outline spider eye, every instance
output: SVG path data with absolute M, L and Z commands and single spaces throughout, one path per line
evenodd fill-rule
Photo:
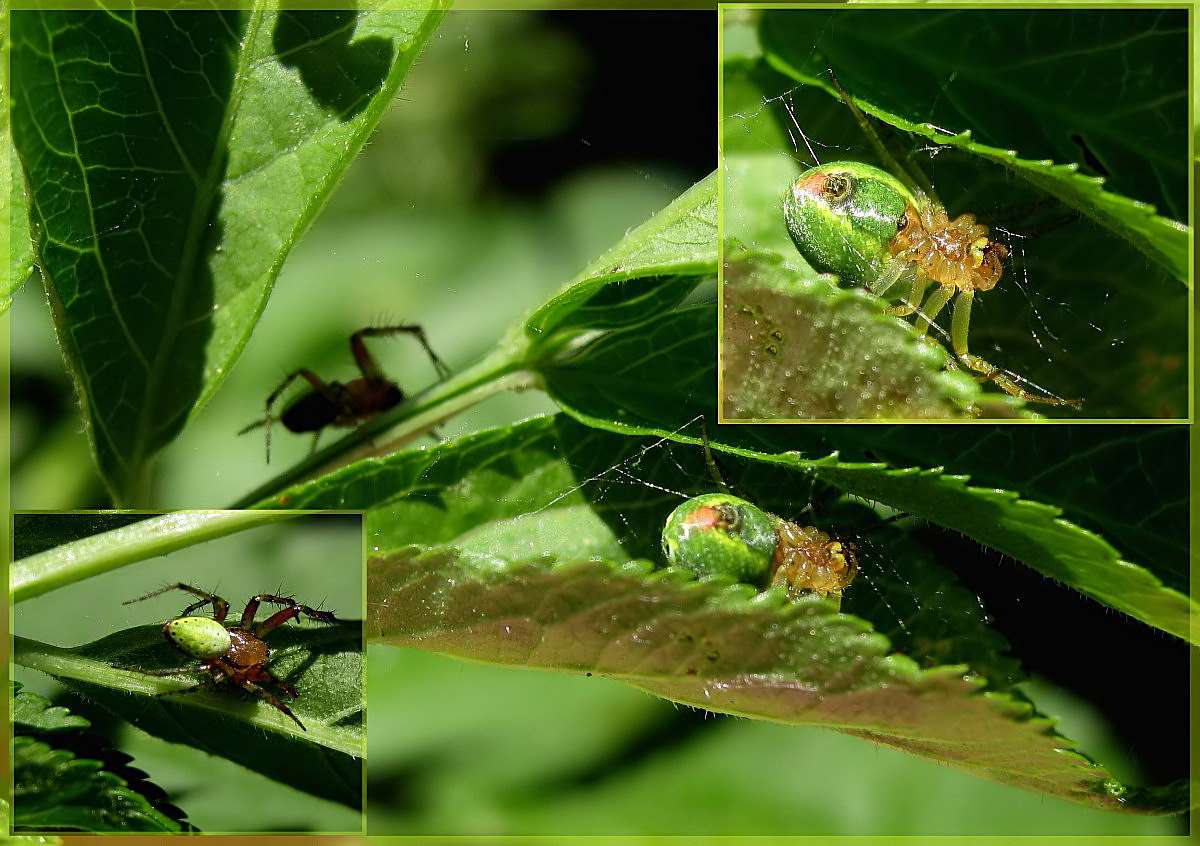
M 831 206 L 840 206 L 848 200 L 852 192 L 852 181 L 848 176 L 837 174 L 831 174 L 826 176 L 821 186 L 821 194 L 824 200 Z
M 770 516 L 747 501 L 724 494 L 706 494 L 686 501 L 678 506 L 667 519 L 663 532 L 663 549 L 667 564 L 691 571 L 699 577 L 721 575 L 741 582 L 760 583 L 765 579 L 776 544 L 775 528 Z

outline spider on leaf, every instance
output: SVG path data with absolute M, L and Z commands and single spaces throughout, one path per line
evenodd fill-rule
M 893 296 L 898 285 L 904 291 L 900 303 L 887 309 L 886 314 L 899 317 L 917 315 L 917 331 L 924 337 L 944 307 L 954 302 L 949 339 L 952 349 L 947 368 L 962 366 L 977 374 L 978 381 L 991 383 L 1024 402 L 1080 407 L 1081 399 L 1065 399 L 970 352 L 968 342 L 972 304 L 976 293 L 992 290 L 1000 280 L 1009 249 L 989 237 L 990 230 L 969 213 L 951 219 L 924 176 L 913 164 L 911 174 L 889 153 L 861 111 L 830 71 L 832 83 L 878 154 L 896 175 L 862 162 L 834 162 L 813 167 L 800 174 L 784 197 L 783 209 L 789 234 L 800 253 L 820 272 L 837 274 L 851 282 L 864 285 L 876 296 Z
M 701 420 L 701 434 L 707 467 L 721 492 L 691 497 L 674 509 L 665 522 L 662 535 L 663 554 L 668 565 L 681 567 L 699 576 L 724 576 L 768 590 L 782 588 L 790 601 L 811 593 L 840 603 L 842 593 L 859 572 L 854 544 L 837 540 L 814 526 L 804 526 L 770 513 L 733 494 L 713 456 L 705 422 Z
M 258 697 L 286 715 L 305 731 L 305 726 L 285 704 L 266 689 L 270 685 L 292 698 L 298 697 L 297 689 L 272 674 L 266 667 L 271 655 L 265 636 L 285 623 L 304 615 L 321 622 L 330 623 L 338 621 L 332 612 L 316 610 L 286 597 L 264 594 L 255 595 L 248 600 L 238 624 L 230 626 L 225 623 L 229 610 L 229 603 L 219 596 L 183 583 L 177 583 L 122 603 L 126 605 L 155 597 L 173 590 L 185 591 L 201 598 L 185 608 L 180 616 L 165 623 L 161 630 L 167 642 L 184 654 L 201 662 L 197 665 L 155 670 L 136 669 L 141 673 L 152 676 L 164 676 L 200 672 L 210 677 L 190 687 L 163 692 L 159 696 L 193 692 L 212 685 L 228 682 Z M 254 619 L 262 602 L 285 606 L 256 625 Z M 212 605 L 213 617 L 189 616 L 191 612 L 206 605 Z
M 407 333 L 415 337 L 428 355 L 440 379 L 445 379 L 451 371 L 432 349 L 421 327 L 416 324 L 361 328 L 350 336 L 349 344 L 361 377 L 345 383 L 335 381 L 326 382 L 306 368 L 300 368 L 290 373 L 267 398 L 264 417 L 239 431 L 239 436 L 260 427 L 266 428 L 266 457 L 269 464 L 272 425 L 277 418 L 288 430 L 297 433 L 314 432 L 313 449 L 322 432 L 327 426 L 357 427 L 401 403 L 406 396 L 396 383 L 387 378 L 365 344 L 365 338 Z M 312 390 L 296 398 L 276 417 L 273 411 L 276 401 L 297 377 L 306 381 Z

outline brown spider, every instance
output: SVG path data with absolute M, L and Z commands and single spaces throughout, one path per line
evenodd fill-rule
M 329 426 L 356 427 L 399 404 L 406 397 L 396 383 L 388 379 L 365 345 L 364 338 L 405 333 L 413 335 L 428 354 L 440 378 L 445 379 L 450 371 L 431 348 L 421 327 L 414 325 L 363 328 L 353 333 L 349 338 L 350 348 L 362 377 L 345 383 L 324 381 L 307 368 L 300 368 L 287 375 L 279 386 L 267 398 L 264 418 L 243 428 L 238 434 L 244 434 L 261 426 L 266 427 L 266 456 L 269 464 L 271 427 L 276 419 L 294 433 L 314 432 L 314 448 L 322 430 Z M 305 380 L 313 389 L 291 402 L 278 417 L 273 415 L 273 406 L 287 387 L 297 378 Z
M 210 685 L 228 681 L 263 700 L 286 715 L 305 731 L 305 727 L 292 711 L 262 685 L 272 685 L 294 699 L 298 695 L 294 687 L 278 679 L 265 668 L 271 652 L 262 637 L 287 622 L 303 614 L 322 622 L 336 622 L 335 614 L 299 604 L 290 598 L 264 594 L 255 595 L 247 602 L 238 625 L 230 627 L 225 624 L 229 609 L 228 602 L 219 596 L 182 583 L 177 583 L 123 603 L 129 604 L 151 598 L 173 590 L 182 590 L 202 598 L 184 609 L 180 617 L 169 621 L 162 628 L 163 635 L 172 646 L 189 656 L 200 660 L 200 665 L 156 670 L 137 670 L 147 675 L 162 676 L 194 672 L 208 673 L 210 678 L 193 686 L 157 694 L 161 696 L 192 692 Z M 254 618 L 262 601 L 286 606 L 255 626 Z M 187 616 L 194 610 L 212 604 L 213 617 Z

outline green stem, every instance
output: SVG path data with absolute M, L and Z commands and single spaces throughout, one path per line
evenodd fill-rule
M 151 695 L 170 689 L 170 685 L 154 677 L 133 671 L 119 668 L 100 660 L 80 656 L 67 649 L 13 635 L 13 662 L 17 665 L 44 673 L 55 678 L 67 678 L 112 688 Z
M 13 562 L 10 580 L 10 594 L 13 601 L 18 602 L 135 562 L 164 555 L 175 550 L 293 516 L 286 513 L 182 512 L 161 515 L 116 529 L 57 546 Z

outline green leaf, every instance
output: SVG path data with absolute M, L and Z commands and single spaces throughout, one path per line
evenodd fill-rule
M 351 621 L 314 629 L 278 629 L 269 636 L 273 651 L 270 671 L 294 686 L 301 695 L 288 706 L 305 725 L 305 732 L 283 713 L 228 686 L 159 699 L 158 694 L 179 690 L 203 679 L 202 674 L 153 678 L 137 671 L 180 667 L 181 656 L 164 642 L 160 626 L 139 626 L 70 650 L 17 638 L 13 658 L 21 665 L 46 672 L 85 697 L 105 707 L 152 735 L 205 750 L 302 790 L 357 808 L 361 806 L 362 787 L 363 723 L 361 624 Z M 131 703 L 130 694 L 141 695 L 142 704 Z
M 1059 427 L 1040 428 L 1023 435 L 1010 429 L 980 433 L 976 428 L 944 427 L 928 430 L 934 436 L 914 439 L 904 427 L 887 427 L 822 429 L 827 448 L 845 461 L 884 460 L 890 467 L 945 467 L 955 474 L 968 475 L 976 486 L 1014 490 L 1025 499 L 1056 504 L 1070 521 L 1108 539 L 1128 559 L 1136 562 L 1174 591 L 1188 590 L 1190 488 L 1178 458 L 1188 451 L 1188 434 L 1182 427 L 1128 426 L 1119 428 Z M 795 442 L 777 429 L 756 428 L 750 443 L 776 451 L 795 447 Z
M 21 530 L 17 549 L 30 551 L 13 564 L 9 585 L 13 599 L 17 601 L 39 595 L 90 576 L 98 575 L 131 563 L 275 521 L 247 513 L 221 512 L 194 512 L 150 517 L 107 514 L 81 520 L 77 515 L 19 515 L 14 524 Z M 277 515 L 278 519 L 288 519 L 297 515 Z
M 1111 192 L 1153 204 L 1174 220 L 1186 220 L 1188 40 L 1186 15 L 1183 9 L 1059 10 L 960 9 L 913 12 L 887 10 L 881 16 L 853 9 L 798 14 L 769 10 L 760 22 L 763 52 L 777 65 L 813 79 L 833 67 L 847 91 L 871 90 L 867 100 L 894 114 L 920 114 L 922 123 L 951 128 L 970 127 L 978 143 L 1018 152 L 1022 158 L 1075 162 L 1095 173 L 1103 165 Z M 969 30 L 973 35 L 969 42 L 960 36 Z
M 34 730 L 42 732 L 61 731 L 86 728 L 91 724 L 85 718 L 70 713 L 68 709 L 52 705 L 46 698 L 27 691 L 22 691 L 20 683 L 14 682 L 13 714 L 12 719 L 14 727 L 19 727 L 23 730 Z
M 59 844 L 63 842 L 61 838 L 53 836 L 11 834 L 5 842 L 16 843 Z M 5 800 L 0 800 L 0 829 L 7 831 L 11 831 L 11 807 L 9 802 Z
M 714 448 L 728 447 L 731 453 L 755 461 L 790 466 L 839 490 L 908 513 L 963 534 L 1089 596 L 1177 637 L 1192 641 L 1200 609 L 1187 592 L 1189 488 L 1177 458 L 1186 451 L 1186 432 L 1178 428 L 1128 427 L 1116 438 L 1111 430 L 1086 428 L 997 430 L 985 435 L 950 427 L 923 427 L 924 437 L 915 442 L 905 427 L 872 427 L 868 433 L 853 427 L 805 427 L 802 434 L 788 427 L 720 428 L 714 435 Z
M 101 739 L 78 731 L 89 726 L 88 720 L 51 705 L 47 699 L 22 690 L 14 683 L 13 711 L 16 734 L 13 744 L 14 781 L 17 812 L 13 823 L 17 829 L 79 830 L 89 832 L 153 831 L 191 831 L 178 809 L 161 802 L 162 790 L 145 781 L 141 772 L 128 766 L 129 758 L 111 749 Z
M 1042 20 L 1075 21 L 1082 47 L 1065 55 L 1048 50 L 1037 53 L 1036 74 L 1067 74 L 1079 80 L 1078 53 L 1090 49 L 1103 64 L 1106 45 L 1122 46 L 1108 22 L 1124 13 L 1113 10 L 1093 16 L 1056 11 L 959 10 L 930 13 L 921 27 L 910 27 L 914 12 L 890 11 L 866 18 L 855 10 L 796 10 L 764 14 L 759 32 L 770 63 L 789 75 L 737 56 L 727 59 L 724 72 L 725 234 L 750 248 L 778 252 L 790 266 L 803 264 L 780 224 L 766 224 L 801 165 L 788 160 L 876 159 L 859 127 L 827 81 L 830 67 L 860 107 L 905 138 L 907 150 L 928 137 L 915 156 L 952 214 L 971 212 L 1019 237 L 1005 236 L 1015 253 L 998 287 L 976 298 L 971 325 L 971 350 L 1062 397 L 1083 397 L 1082 410 L 1031 405 L 1039 415 L 1068 418 L 1183 418 L 1187 410 L 1186 294 L 1186 226 L 1155 216 L 1146 201 L 1175 209 L 1171 193 L 1145 195 L 1144 167 L 1161 177 L 1187 165 L 1175 131 L 1162 134 L 1137 158 L 1143 140 L 1126 145 L 1131 155 L 1113 155 L 1105 191 L 1094 178 L 1074 171 L 1088 162 L 1069 136 L 1079 128 L 1072 115 L 1043 99 L 1044 77 L 997 76 L 994 68 L 1020 59 L 1024 31 L 1044 36 Z M 1156 95 L 1128 85 L 1123 92 L 1137 101 L 1122 111 L 1156 124 L 1180 102 L 1172 71 L 1155 74 Z M 946 53 L 947 32 L 965 29 L 987 31 L 983 52 Z M 1172 28 L 1151 23 L 1149 41 L 1163 40 L 1161 61 L 1174 68 Z M 998 117 L 1009 112 L 989 105 L 1008 97 L 1019 97 L 1011 134 L 996 134 Z M 1007 56 L 989 58 L 994 31 L 998 31 Z M 774 163 L 744 171 L 743 160 L 768 158 Z M 1086 216 L 1060 225 L 1062 212 L 1074 209 Z M 1113 115 L 1107 99 L 1090 114 Z M 934 56 L 953 69 L 929 70 Z M 1044 148 L 1043 125 L 1058 146 Z M 1111 136 L 1126 131 L 1115 124 L 1104 131 Z M 875 49 L 885 32 L 890 47 Z M 1090 139 L 1095 120 L 1083 131 Z
M 76 830 L 90 832 L 148 831 L 175 832 L 185 830 L 178 822 L 158 812 L 141 796 L 128 789 L 122 779 L 101 769 L 101 762 L 75 757 L 70 751 L 61 750 L 30 737 L 19 737 L 14 739 L 13 754 L 17 781 L 22 788 L 14 798 L 17 809 L 14 825 L 22 829 Z
M 530 315 L 525 325 L 530 337 L 537 337 L 568 328 L 610 328 L 646 322 L 679 301 L 695 284 L 695 278 L 715 275 L 717 266 L 717 182 L 715 173 L 694 186 L 649 220 L 629 233 L 582 272 L 568 287 Z M 597 294 L 607 285 L 616 289 L 599 300 Z M 628 285 L 626 280 L 641 280 L 641 285 Z
M 715 382 L 715 307 L 706 304 L 676 310 L 659 318 L 650 325 L 627 331 L 607 333 L 588 344 L 574 355 L 547 364 L 541 372 L 547 391 L 560 407 L 577 418 L 603 425 L 636 425 L 642 429 L 670 431 L 698 415 L 713 415 L 712 387 Z
M 879 465 L 852 465 L 832 460 L 814 472 L 816 476 L 852 494 L 891 505 L 959 531 L 1045 574 L 1132 616 L 1182 638 L 1190 638 L 1200 617 L 1200 609 L 1187 595 L 1167 587 L 1148 569 L 1122 559 L 1119 553 L 1103 539 L 1061 519 L 1059 508 L 1020 500 L 1015 492 L 966 485 L 964 477 L 941 475 L 935 470 L 888 470 Z
M 279 267 L 379 118 L 442 12 L 269 12 L 259 9 L 249 12 L 15 12 L 12 17 L 13 133 L 29 187 L 37 259 L 99 468 L 118 504 L 145 500 L 150 461 L 210 397 L 239 353 L 264 305 Z
M 987 777 L 1101 808 L 1175 812 L 1186 805 L 1177 785 L 1159 790 L 1127 787 L 1081 755 L 1013 687 L 1024 678 L 974 598 L 905 531 L 882 525 L 853 503 L 825 502 L 819 526 L 858 545 L 863 574 L 844 596 L 841 615 L 829 602 L 809 598 L 790 606 L 780 596 L 717 580 L 697 582 L 684 572 L 661 568 L 658 544 L 664 517 L 684 496 L 712 489 L 694 426 L 648 441 L 585 428 L 562 418 L 541 418 L 351 467 L 288 492 L 293 504 L 305 507 L 365 508 L 374 555 L 368 569 L 370 638 L 485 661 L 612 676 L 671 699 L 721 711 L 779 721 L 825 725 L 939 760 Z M 715 444 L 731 477 L 762 506 L 790 518 L 796 513 L 797 477 L 809 479 L 811 503 L 850 492 L 912 512 L 995 546 L 1084 590 L 1111 577 L 1145 583 L 1146 571 L 1118 558 L 1103 540 L 1063 520 L 1055 508 L 936 472 L 857 464 L 830 456 L 841 438 L 852 453 L 866 436 L 852 427 L 718 427 Z M 1175 632 L 1179 621 L 1178 594 L 1159 588 L 1142 608 L 1146 621 Z M 1005 446 L 1020 455 L 1011 432 L 975 440 L 980 465 Z M 1050 478 L 1077 478 L 1087 460 L 1084 444 L 1074 444 L 1079 465 L 1054 468 Z M 1118 443 L 1096 471 L 1129 462 Z M 1146 459 L 1180 446 L 1149 437 Z M 1139 600 L 1117 597 L 1119 608 Z
M 11 304 L 13 294 L 20 287 L 33 271 L 33 253 L 30 241 L 28 212 L 25 201 L 24 182 L 19 162 L 11 145 L 11 136 L 8 110 L 0 120 L 0 141 L 7 152 L 7 163 L 0 171 L 0 211 L 8 224 L 0 230 L 0 248 L 7 257 L 7 274 L 0 283 L 0 314 L 6 313 Z M 7 94 L 10 90 L 8 76 L 8 40 L 0 48 L 0 61 L 4 64 L 0 73 L 0 90 Z
M 983 402 L 978 384 L 959 371 L 943 371 L 945 357 L 932 343 L 913 343 L 914 326 L 885 317 L 880 300 L 861 289 L 843 289 L 786 267 L 778 253 L 743 253 L 729 259 L 724 268 L 722 302 L 725 338 L 721 356 L 725 388 L 721 419 L 729 423 L 753 419 L 836 418 L 942 418 L 958 416 L 962 408 Z

